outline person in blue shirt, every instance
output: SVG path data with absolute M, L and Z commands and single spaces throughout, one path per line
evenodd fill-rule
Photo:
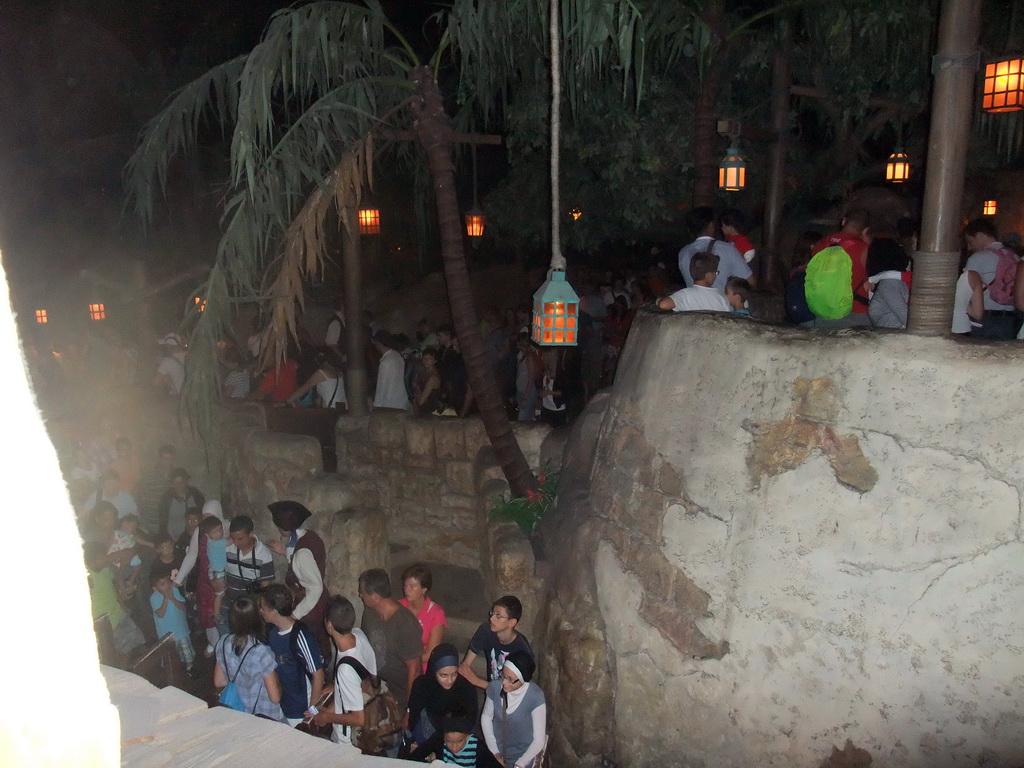
M 157 637 L 161 638 L 168 633 L 174 635 L 179 657 L 189 674 L 191 674 L 194 661 L 194 650 L 191 643 L 186 617 L 186 606 L 183 596 L 166 573 L 155 573 L 151 580 L 152 592 L 150 599 Z
M 260 612 L 268 628 L 267 642 L 275 656 L 281 689 L 280 705 L 286 719 L 293 727 L 303 720 L 305 712 L 320 699 L 325 680 L 324 665 L 316 638 L 307 626 L 293 618 L 294 599 L 290 590 L 283 584 L 271 584 L 259 596 Z

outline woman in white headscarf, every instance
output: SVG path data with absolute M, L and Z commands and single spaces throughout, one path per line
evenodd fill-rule
M 533 768 L 536 757 L 543 751 L 546 740 L 546 704 L 544 694 L 537 684 L 531 682 L 535 668 L 534 660 L 527 651 L 515 650 L 506 657 L 498 679 L 488 684 L 481 722 L 485 742 L 497 761 L 507 768 Z
M 207 577 L 208 565 L 205 561 L 205 539 L 200 539 L 200 526 L 193 532 L 188 548 L 174 581 L 179 587 L 183 586 L 192 568 L 199 562 L 200 568 L 200 577 L 197 581 L 197 601 L 199 605 L 200 623 L 204 628 L 208 641 L 207 653 L 211 653 L 221 635 L 225 633 L 226 627 L 223 617 L 212 615 L 213 590 Z M 217 500 L 212 499 L 205 502 L 202 511 L 203 518 L 216 517 L 226 524 L 221 503 Z

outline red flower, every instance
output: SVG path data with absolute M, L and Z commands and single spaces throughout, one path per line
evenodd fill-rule
M 539 477 L 540 484 L 544 484 L 546 481 L 546 474 L 542 472 Z
M 528 500 L 533 503 L 539 502 L 542 498 L 542 494 L 539 492 L 532 489 L 527 489 L 526 492 Z

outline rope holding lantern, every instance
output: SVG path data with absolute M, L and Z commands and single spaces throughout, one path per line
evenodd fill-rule
M 565 278 L 566 260 L 560 249 L 559 169 L 560 123 L 560 53 L 558 33 L 559 0 L 552 0 L 550 7 L 550 33 L 552 81 L 551 128 L 551 202 L 552 258 L 546 280 L 534 295 L 532 331 L 531 338 L 535 343 L 545 346 L 575 346 L 577 342 L 577 328 L 579 299 Z

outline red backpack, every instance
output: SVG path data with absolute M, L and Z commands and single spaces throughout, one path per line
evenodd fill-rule
M 999 257 L 994 278 L 986 287 L 992 300 L 1001 305 L 1014 305 L 1014 287 L 1018 266 L 1017 258 L 1014 252 L 1006 246 L 988 248 Z

